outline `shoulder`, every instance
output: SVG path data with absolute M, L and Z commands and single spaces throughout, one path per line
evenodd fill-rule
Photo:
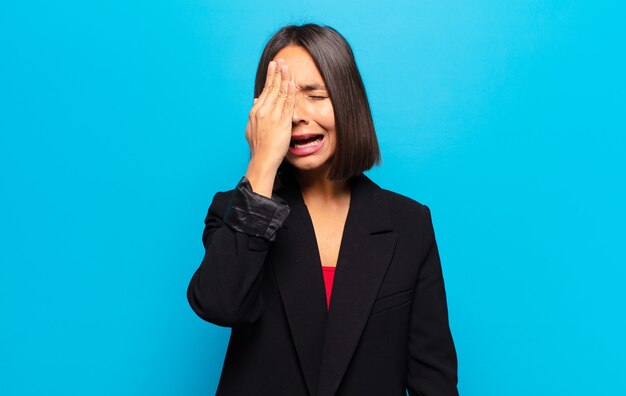
M 372 189 L 382 200 L 387 208 L 389 217 L 395 229 L 407 231 L 411 230 L 423 234 L 431 234 L 434 232 L 432 223 L 431 212 L 428 206 L 409 196 L 381 187 L 374 182 L 368 179 L 368 183 L 371 183 Z
M 406 212 L 413 213 L 418 216 L 430 216 L 430 211 L 428 207 L 424 204 L 410 197 L 384 188 L 380 188 L 380 192 L 384 197 L 391 211 L 392 210 L 400 210 L 406 213 Z
M 429 207 L 413 198 L 385 188 L 377 184 L 377 183 L 366 177 L 367 181 L 372 185 L 374 191 L 383 198 L 386 203 L 391 215 L 398 214 L 405 216 L 417 217 L 421 219 L 430 221 L 430 211 Z
M 212 203 L 213 204 L 217 206 L 222 206 L 226 205 L 227 206 L 232 197 L 233 193 L 234 193 L 235 189 L 232 189 L 224 191 L 219 191 L 215 192 Z
M 431 213 L 429 207 L 408 196 L 396 192 L 381 188 L 381 194 L 385 197 L 390 215 L 395 223 L 404 226 L 400 228 L 416 228 L 423 232 L 431 233 L 433 227 Z
M 212 201 L 208 210 L 207 217 L 212 215 L 216 215 L 221 218 L 223 218 L 230 204 L 235 189 L 225 191 L 219 191 L 214 194 Z

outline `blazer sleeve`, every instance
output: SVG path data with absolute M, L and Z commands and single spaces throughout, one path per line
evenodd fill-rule
M 411 310 L 409 344 L 408 385 L 408 395 L 413 396 L 458 396 L 457 383 L 457 360 L 455 348 L 449 327 L 446 297 L 440 259 L 434 233 L 430 211 L 427 206 L 423 206 L 427 220 L 426 244 L 427 248 L 427 253 L 422 261 Z
M 205 249 L 205 253 L 201 263 L 191 279 L 187 292 L 188 301 L 195 313 L 203 319 L 217 325 L 232 327 L 237 325 L 257 321 L 262 309 L 262 299 L 259 292 L 263 266 L 270 246 L 283 222 L 289 213 L 289 208 L 285 201 L 277 195 L 273 195 L 271 199 L 253 192 L 248 181 L 244 176 L 231 194 L 222 192 L 215 195 L 205 218 L 205 226 L 202 239 Z

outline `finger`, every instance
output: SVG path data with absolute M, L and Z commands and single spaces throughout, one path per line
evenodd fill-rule
M 281 72 L 281 82 L 275 105 L 273 111 L 276 115 L 280 116 L 282 114 L 285 102 L 287 97 L 288 91 L 288 87 L 290 80 L 290 71 L 287 65 L 283 65 Z
M 268 66 L 265 82 L 264 88 L 259 96 L 258 101 L 261 105 L 264 101 L 265 97 L 269 91 L 269 89 L 272 83 L 275 72 L 276 66 L 276 62 L 272 61 L 271 61 Z
M 262 95 L 260 95 L 257 107 L 261 107 L 268 103 L 273 103 L 274 99 L 268 100 L 268 97 L 271 97 L 274 89 L 277 76 L 280 76 L 280 69 L 283 61 L 280 59 L 274 63 L 272 70 L 272 74 L 267 76 L 266 80 L 266 84 L 262 93 Z
M 295 101 L 296 87 L 294 81 L 288 81 L 288 89 L 286 98 L 282 110 L 283 112 L 281 117 L 291 119 L 293 116 Z
M 246 126 L 244 136 L 246 140 L 250 145 L 251 142 L 251 129 L 250 122 L 248 122 Z
M 268 112 L 272 110 L 271 109 L 274 105 L 280 86 L 281 77 L 282 69 L 284 63 L 282 59 L 279 59 L 276 65 L 276 69 L 273 77 L 272 84 L 267 95 L 264 99 L 262 106 L 269 106 Z
M 258 98 L 254 98 L 253 103 L 254 104 L 256 104 L 258 100 Z
M 255 141 L 255 135 L 253 129 L 253 121 L 249 121 L 246 125 L 245 132 L 245 138 L 249 146 L 251 152 L 253 152 Z

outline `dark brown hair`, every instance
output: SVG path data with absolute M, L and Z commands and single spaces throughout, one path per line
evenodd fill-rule
M 346 180 L 382 162 L 369 104 L 365 90 L 351 47 L 343 36 L 331 27 L 312 24 L 284 26 L 270 38 L 264 49 L 258 65 L 253 96 L 258 97 L 263 89 L 269 63 L 281 49 L 291 45 L 300 46 L 307 50 L 313 59 L 325 83 L 334 111 L 337 136 L 337 146 L 330 165 L 329 178 L 333 180 Z M 281 169 L 287 166 L 284 160 Z

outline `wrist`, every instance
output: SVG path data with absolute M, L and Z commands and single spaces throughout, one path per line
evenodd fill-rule
M 268 163 L 257 161 L 253 158 L 249 163 L 247 171 L 245 175 L 249 182 L 252 188 L 252 191 L 266 197 L 271 198 L 275 179 L 278 167 L 266 164 Z

